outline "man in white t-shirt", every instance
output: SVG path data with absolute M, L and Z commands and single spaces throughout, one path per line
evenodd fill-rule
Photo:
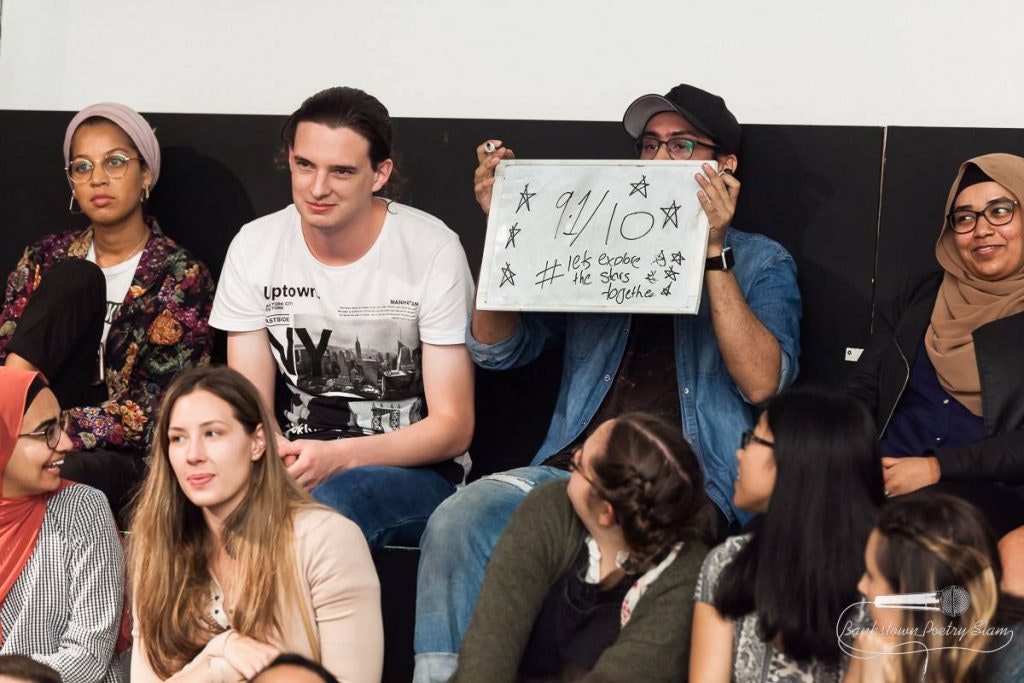
M 289 472 L 320 501 L 332 506 L 359 524 L 373 549 L 391 543 L 416 545 L 429 515 L 464 478 L 463 460 L 473 432 L 473 366 L 464 342 L 473 289 L 472 277 L 458 237 L 434 216 L 376 196 L 392 175 L 390 117 L 378 99 L 353 88 L 335 87 L 311 96 L 287 121 L 281 134 L 287 146 L 294 204 L 245 225 L 230 245 L 211 316 L 211 326 L 228 331 L 228 363 L 255 383 L 267 408 L 273 410 L 276 378 L 280 373 L 287 395 L 284 430 L 277 443 Z

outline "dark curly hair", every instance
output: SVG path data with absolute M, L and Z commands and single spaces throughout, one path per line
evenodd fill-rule
M 704 476 L 693 451 L 677 427 L 646 413 L 627 413 L 615 419 L 604 454 L 594 458 L 592 465 L 597 493 L 610 504 L 630 550 L 629 571 L 645 571 L 662 560 L 678 542 L 696 539 L 710 543 L 713 517 L 710 502 L 704 490 Z

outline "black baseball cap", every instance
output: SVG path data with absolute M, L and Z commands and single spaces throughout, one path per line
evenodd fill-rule
M 731 154 L 738 152 L 742 136 L 741 127 L 736 118 L 729 110 L 721 97 L 687 84 L 680 84 L 664 95 L 650 94 L 639 97 L 626 110 L 623 117 L 623 124 L 628 134 L 634 138 L 639 138 L 651 117 L 662 112 L 673 111 L 680 114 L 715 143 L 720 153 Z

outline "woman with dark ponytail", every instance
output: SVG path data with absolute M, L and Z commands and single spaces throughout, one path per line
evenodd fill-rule
M 570 479 L 552 482 L 533 491 L 515 514 L 492 556 L 474 616 L 462 645 L 459 666 L 452 681 L 509 681 L 576 680 L 674 682 L 685 679 L 688 656 L 692 595 L 713 518 L 698 460 L 676 427 L 646 414 L 632 413 L 602 423 L 573 455 Z

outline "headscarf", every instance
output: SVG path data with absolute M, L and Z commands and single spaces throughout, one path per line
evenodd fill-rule
M 944 221 L 935 249 L 937 261 L 945 271 L 925 337 L 926 349 L 942 387 L 974 414 L 982 416 L 980 379 L 972 333 L 984 324 L 1024 311 L 1024 262 L 1012 274 L 1000 280 L 989 281 L 978 278 L 966 269 L 955 243 L 955 235 Z M 975 166 L 987 176 L 1007 189 L 1019 200 L 1024 202 L 1024 158 L 1008 154 L 998 153 L 976 157 L 963 163 L 948 195 L 945 214 L 950 214 L 966 171 L 969 178 L 976 175 L 970 166 Z M 1024 207 L 1017 206 L 1018 220 Z
M 105 118 L 120 127 L 132 141 L 152 174 L 151 190 L 156 185 L 160 171 L 161 157 L 159 144 L 152 128 L 142 116 L 132 109 L 122 104 L 114 103 L 98 103 L 89 106 L 77 113 L 70 122 L 66 130 L 63 148 L 65 167 L 69 163 L 72 138 L 79 125 L 88 118 L 95 117 Z
M 45 514 L 48 499 L 72 483 L 62 480 L 61 485 L 56 491 L 38 495 L 11 497 L 0 496 L 0 605 L 2 605 L 34 551 Z M 0 492 L 2 488 L 4 475 L 22 428 L 30 388 L 38 373 L 7 367 L 0 367 Z M 5 637 L 0 629 L 0 644 Z

